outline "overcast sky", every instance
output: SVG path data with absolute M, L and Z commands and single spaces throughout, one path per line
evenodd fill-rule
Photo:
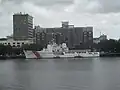
M 100 32 L 105 34 L 109 36 L 109 38 L 116 38 L 116 39 L 120 38 L 120 0 L 0 0 L 0 22 L 1 20 L 0 27 L 0 37 L 4 37 L 8 35 L 12 34 L 12 16 L 14 13 L 21 12 L 25 12 L 33 16 L 34 18 L 34 25 L 39 25 L 43 27 L 58 27 L 61 25 L 61 21 L 69 21 L 71 25 L 72 24 L 74 24 L 76 26 L 93 26 L 94 28 L 94 37 L 99 36 L 100 34 Z

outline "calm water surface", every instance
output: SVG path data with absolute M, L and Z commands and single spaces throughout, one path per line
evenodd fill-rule
M 0 61 L 0 90 L 120 90 L 120 58 L 93 58 L 95 59 L 89 58 L 90 59 L 85 58 L 87 59 L 58 59 L 54 60 L 50 59 L 42 60 L 12 60 Z

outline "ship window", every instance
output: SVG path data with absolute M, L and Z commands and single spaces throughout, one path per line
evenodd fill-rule
M 92 54 L 90 51 L 89 54 Z

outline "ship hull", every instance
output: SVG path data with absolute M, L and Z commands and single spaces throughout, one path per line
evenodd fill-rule
M 44 53 L 40 51 L 24 51 L 24 52 L 26 59 L 48 59 L 56 57 L 53 53 Z
M 75 54 L 73 53 L 64 53 L 63 55 L 59 54 L 54 54 L 53 52 L 49 52 L 35 51 L 24 51 L 24 52 L 26 59 L 46 59 L 59 58 L 74 58 L 75 56 Z
M 64 55 L 59 55 L 61 59 L 62 58 L 76 58 L 74 57 L 79 56 L 75 53 L 64 53 Z
M 96 57 L 100 57 L 100 53 L 98 52 L 87 52 L 83 53 L 80 53 L 77 55 L 83 58 L 91 58 L 89 57 L 93 58 Z
M 96 57 L 100 57 L 100 53 L 98 52 L 92 52 L 78 53 L 68 53 L 60 54 L 56 54 L 52 52 L 48 52 L 38 51 L 24 51 L 24 52 L 26 59 L 47 59 L 60 58 L 91 58 L 89 57 L 93 58 Z
M 39 57 L 36 55 L 35 55 L 33 51 L 23 51 L 25 55 L 25 58 L 28 59 L 39 59 L 41 57 Z

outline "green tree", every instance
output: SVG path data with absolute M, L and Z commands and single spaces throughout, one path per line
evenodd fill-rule
M 26 44 L 22 46 L 22 49 L 25 50 L 42 50 L 44 47 L 42 45 L 36 44 L 29 44 L 31 45 Z

